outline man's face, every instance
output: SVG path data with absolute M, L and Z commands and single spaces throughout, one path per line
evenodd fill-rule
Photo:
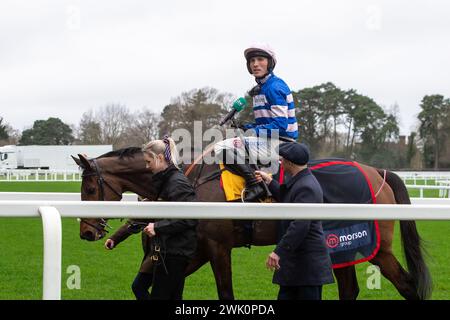
M 292 174 L 294 169 L 295 169 L 295 165 L 290 161 L 286 159 L 281 156 L 280 155 L 281 164 L 286 172 L 290 174 Z
M 252 73 L 256 78 L 260 78 L 264 76 L 268 73 L 268 65 L 269 63 L 268 58 L 264 57 L 258 57 L 258 56 L 250 59 L 250 68 L 252 72 Z

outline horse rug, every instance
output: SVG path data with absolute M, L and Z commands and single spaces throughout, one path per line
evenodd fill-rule
M 332 260 L 333 268 L 340 268 L 353 265 L 371 260 L 378 252 L 380 245 L 380 235 L 378 221 L 350 220 L 343 221 L 337 220 L 322 221 L 323 228 L 326 244 Z M 357 162 L 339 159 L 312 160 L 308 165 L 314 175 L 322 187 L 324 198 L 324 203 L 359 203 L 364 204 L 371 203 L 375 204 L 376 200 L 373 188 L 368 178 Z M 239 201 L 245 184 L 244 179 L 222 168 L 221 185 L 228 201 Z M 273 177 L 282 183 L 289 179 L 280 164 L 279 172 Z

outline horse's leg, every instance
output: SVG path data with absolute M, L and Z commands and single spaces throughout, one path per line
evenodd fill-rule
M 424 260 L 421 248 L 421 240 L 414 221 L 400 221 L 400 231 L 406 260 L 408 267 L 408 272 L 403 268 L 392 252 L 392 244 L 394 228 L 394 221 L 379 221 L 381 244 L 380 249 L 377 255 L 371 262 L 379 266 L 383 275 L 392 282 L 402 296 L 407 299 L 427 299 L 431 294 L 431 276 Z M 411 203 L 407 189 L 403 181 L 394 173 L 386 171 L 386 184 L 379 194 L 377 199 L 377 203 L 384 204 L 409 204 Z M 371 168 L 372 172 L 369 175 L 376 191 L 381 188 L 380 179 L 382 183 L 385 172 Z M 374 174 L 378 172 L 378 177 Z M 366 172 L 371 169 L 365 169 Z
M 381 239 L 379 252 L 377 254 L 370 262 L 379 267 L 382 274 L 385 277 L 393 284 L 401 295 L 406 299 L 417 300 L 419 298 L 413 277 L 403 268 L 392 252 L 392 241 L 395 221 L 379 221 L 380 237 Z
M 378 266 L 383 276 L 389 280 L 396 288 L 401 295 L 406 299 L 411 300 L 415 300 L 419 299 L 416 289 L 415 290 L 414 280 L 403 268 L 392 252 L 386 252 L 380 250 L 376 256 L 370 261 L 373 264 Z
M 402 267 L 392 252 L 392 245 L 395 221 L 379 221 L 380 239 L 380 248 L 377 254 L 370 262 L 379 267 L 382 274 L 385 277 L 394 285 L 402 296 L 406 298 L 406 296 L 411 297 L 410 280 L 407 272 Z
M 207 221 L 205 220 L 197 227 L 198 235 L 201 234 L 204 238 L 206 259 L 210 261 L 216 284 L 219 299 L 224 300 L 234 300 L 232 281 L 231 250 L 233 246 L 234 238 L 233 229 L 233 224 L 231 220 L 219 220 Z M 218 180 L 213 180 L 200 185 L 196 190 L 199 201 L 226 202 L 225 195 Z M 219 170 L 218 165 L 209 166 L 205 165 L 202 172 L 203 176 L 207 175 L 215 171 Z
M 370 262 L 378 266 L 381 272 L 396 288 L 401 295 L 407 299 L 417 299 L 418 297 L 412 277 L 405 271 L 392 252 L 392 246 L 395 221 L 379 221 L 380 237 L 380 248 L 378 253 Z M 384 171 L 378 171 L 374 168 L 362 165 L 370 180 L 375 191 L 380 190 L 377 200 L 377 204 L 383 204 L 410 203 L 408 194 L 403 182 L 396 181 L 396 177 L 388 172 L 386 175 L 386 184 L 383 185 Z M 392 190 L 391 186 L 395 187 Z
M 393 254 L 392 249 L 393 236 L 395 221 L 379 221 L 380 239 L 380 248 L 377 254 L 370 262 L 373 264 L 378 266 L 383 276 L 389 280 L 403 297 L 407 299 L 418 299 L 417 291 L 415 288 L 413 280 L 407 271 L 406 272 Z M 389 201 L 385 199 L 382 203 L 389 203 Z
M 227 247 L 213 240 L 209 240 L 210 246 L 210 261 L 213 272 L 215 277 L 219 300 L 234 300 L 233 287 L 232 287 L 231 254 L 231 247 Z
M 188 265 L 186 269 L 185 274 L 186 277 L 197 271 L 199 269 L 205 264 L 210 260 L 205 252 L 205 251 L 199 248 L 196 252 L 195 255 Z
M 359 293 L 359 288 L 357 279 L 356 274 L 355 265 L 346 267 L 343 268 L 333 269 L 334 274 L 337 280 L 338 285 L 339 297 L 340 300 L 356 300 Z

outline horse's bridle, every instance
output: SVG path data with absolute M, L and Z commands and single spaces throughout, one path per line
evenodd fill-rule
M 91 223 L 86 220 L 87 219 L 80 218 L 79 221 L 84 223 L 92 227 L 98 231 L 98 232 L 102 233 L 104 232 L 109 233 L 109 231 L 105 228 L 109 228 L 112 229 L 112 227 L 106 223 L 108 222 L 103 218 L 101 218 L 99 224 L 97 225 Z
M 98 183 L 100 193 L 100 197 L 98 201 L 105 201 L 104 196 L 105 195 L 104 188 L 105 185 L 117 195 L 122 199 L 122 194 L 113 188 L 109 182 L 104 179 L 102 175 L 101 170 L 95 158 L 91 160 L 94 165 L 94 171 L 88 173 L 82 172 L 82 178 L 92 176 L 96 176 L 97 180 L 97 185 Z M 100 221 L 99 225 L 95 225 L 89 222 L 85 219 L 80 219 L 80 221 L 96 229 L 96 231 L 110 233 L 106 228 L 111 228 L 107 223 L 107 222 L 103 217 Z
M 116 194 L 120 198 L 122 198 L 122 194 L 117 191 L 113 188 L 109 182 L 104 179 L 101 173 L 101 169 L 98 165 L 96 159 L 92 159 L 92 163 L 94 164 L 94 171 L 89 173 L 82 172 L 82 178 L 92 176 L 96 176 L 97 178 L 97 183 L 99 187 L 100 193 L 100 199 L 97 201 L 105 201 L 104 196 L 104 185 L 105 185 Z

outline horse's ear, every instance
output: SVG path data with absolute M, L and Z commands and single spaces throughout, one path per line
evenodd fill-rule
M 71 156 L 74 161 L 79 167 L 83 167 L 79 158 L 77 158 L 72 155 Z
M 87 170 L 92 170 L 92 169 L 91 165 L 89 161 L 84 155 L 80 154 L 78 154 L 79 158 L 79 161 L 81 162 L 80 166 L 84 169 Z

